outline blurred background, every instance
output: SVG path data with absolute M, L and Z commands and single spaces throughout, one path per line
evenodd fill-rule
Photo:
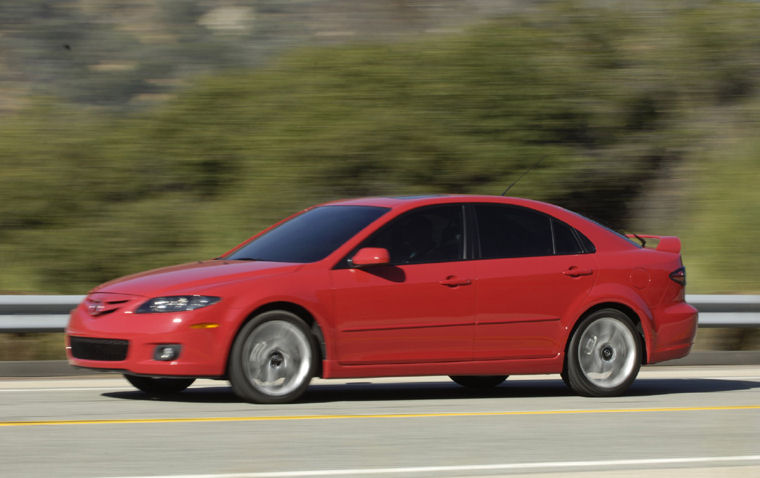
M 396 0 L 359 2 L 350 0 L 29 0 L 0 2 L 0 294 L 48 293 L 83 294 L 99 283 L 132 272 L 219 255 L 277 219 L 317 202 L 353 196 L 422 193 L 500 193 L 527 168 L 541 161 L 509 194 L 557 203 L 625 232 L 677 235 L 682 239 L 690 293 L 759 293 L 760 168 L 760 3 L 752 1 L 662 1 Z M 758 348 L 758 331 L 736 329 L 707 333 L 704 347 Z M 50 341 L 54 352 L 35 353 L 29 358 L 60 358 L 59 335 L 41 337 L 1 334 L 7 355 L 18 358 L 31 342 Z

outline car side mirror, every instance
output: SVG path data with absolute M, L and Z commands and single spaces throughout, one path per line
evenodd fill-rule
M 351 259 L 351 263 L 353 267 L 361 267 L 373 265 L 386 265 L 390 263 L 390 255 L 387 249 L 383 248 L 366 247 L 359 250 Z

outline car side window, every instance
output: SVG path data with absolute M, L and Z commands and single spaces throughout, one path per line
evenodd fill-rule
M 575 231 L 583 247 L 585 253 L 595 253 L 596 249 L 594 245 L 586 236 L 576 229 Z
M 397 265 L 458 261 L 464 258 L 464 237 L 463 214 L 461 205 L 441 205 L 420 208 L 404 214 L 379 230 L 364 242 L 360 247 L 379 247 L 388 249 L 392 265 Z
M 553 218 L 552 223 L 555 245 L 555 254 L 560 255 L 564 255 L 579 254 L 583 253 L 583 249 L 576 238 L 576 234 L 572 227 L 561 221 Z
M 522 257 L 553 255 L 553 247 L 552 230 L 549 216 L 518 206 L 480 204 L 475 206 L 480 246 L 480 257 L 484 259 Z

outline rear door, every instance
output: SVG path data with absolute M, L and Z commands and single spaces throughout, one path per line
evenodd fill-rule
M 574 303 L 583 299 L 589 292 L 594 281 L 595 272 L 594 254 L 584 253 L 577 231 L 563 222 L 535 210 L 516 206 L 496 204 L 480 204 L 472 206 L 476 218 L 479 250 L 476 263 L 477 283 L 475 349 L 475 360 L 548 358 L 560 353 L 563 345 L 560 340 L 561 320 Z
M 366 240 L 360 247 L 384 247 L 390 252 L 391 265 L 373 266 L 357 269 L 343 263 L 330 272 L 334 291 L 339 360 L 343 364 L 423 363 L 471 360 L 474 330 L 474 262 L 466 260 L 463 205 L 448 204 L 415 209 L 393 220 Z

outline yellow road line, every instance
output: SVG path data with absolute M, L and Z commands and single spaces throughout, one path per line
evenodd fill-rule
M 469 417 L 506 416 L 557 415 L 590 414 L 633 413 L 678 412 L 755 410 L 760 410 L 760 405 L 743 405 L 741 406 L 681 407 L 617 409 L 557 410 L 469 412 L 414 413 L 404 414 L 348 414 L 314 415 L 272 416 L 217 417 L 152 418 L 134 419 L 107 419 L 73 420 L 23 421 L 12 421 L 0 422 L 0 427 L 43 426 L 84 425 L 141 424 L 182 423 L 227 422 L 293 421 L 314 420 L 362 419 L 379 419 Z

